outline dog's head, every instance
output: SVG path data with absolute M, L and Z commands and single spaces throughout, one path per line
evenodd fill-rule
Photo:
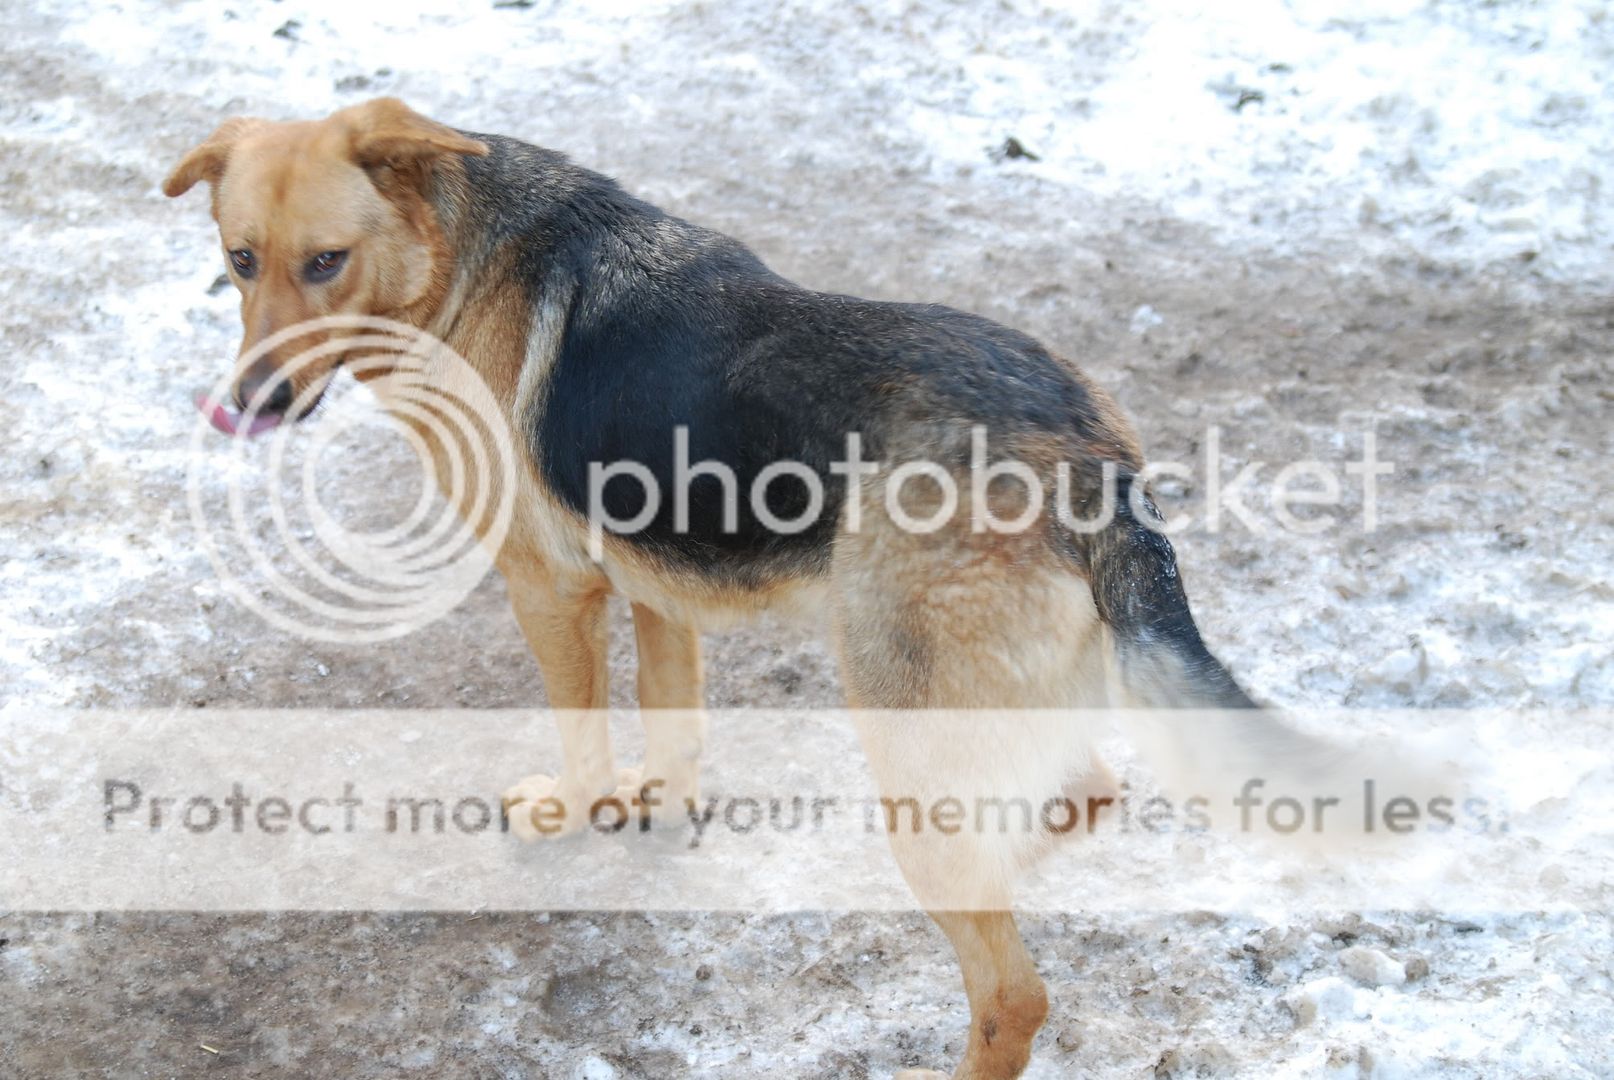
M 331 332 L 300 334 L 276 348 L 263 345 L 276 334 L 323 315 L 366 315 L 404 319 L 441 292 L 448 278 L 447 253 L 428 197 L 437 167 L 462 155 L 486 155 L 487 145 L 415 113 L 397 99 L 377 99 L 314 122 L 278 123 L 248 118 L 232 118 L 183 158 L 162 188 L 172 198 L 207 180 L 230 278 L 240 291 L 244 334 L 233 392 L 235 410 L 222 401 L 204 404 L 214 425 L 227 433 L 264 431 L 288 416 L 299 420 L 312 410 L 344 356 L 338 348 L 292 368 L 288 361 L 330 341 Z

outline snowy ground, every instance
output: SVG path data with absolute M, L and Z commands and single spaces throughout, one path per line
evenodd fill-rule
M 1488 730 L 1484 749 L 1534 795 L 1520 811 L 1587 860 L 1541 870 L 1519 903 L 1421 912 L 1039 911 L 1024 926 L 1055 1000 L 1032 1076 L 1613 1076 L 1607 801 L 1614 779 L 1597 727 L 1543 718 L 1614 705 L 1614 594 L 1609 554 L 1614 161 L 1614 24 L 1596 4 L 1210 4 L 942 5 L 621 4 L 585 12 L 542 0 L 524 7 L 12 3 L 1 48 L 0 432 L 0 696 L 14 707 L 519 707 L 543 701 L 537 676 L 493 579 L 443 622 L 385 648 L 318 645 L 273 631 L 229 602 L 201 554 L 184 505 L 193 390 L 211 384 L 234 351 L 238 330 L 201 194 L 170 204 L 156 187 L 178 156 L 230 113 L 300 117 L 387 92 L 447 121 L 557 146 L 671 210 L 742 236 L 782 273 L 820 288 L 950 303 L 1023 327 L 1079 359 L 1135 417 L 1153 456 L 1194 462 L 1216 425 L 1232 472 L 1249 461 L 1346 460 L 1369 425 L 1397 471 L 1384 487 L 1377 532 L 1190 531 L 1177 540 L 1205 636 L 1258 696 L 1284 705 L 1533 709 Z M 922 916 L 882 914 L 0 914 L 0 1075 L 864 1077 L 956 1061 L 965 1014 L 950 954 Z M 804 630 L 765 625 L 710 639 L 711 703 L 791 709 L 839 703 L 828 653 Z M 401 446 L 323 478 L 361 508 L 397 506 L 415 491 Z M 613 630 L 617 702 L 631 703 L 631 641 L 620 618 Z M 1203 477 L 1165 490 L 1167 509 L 1202 511 Z M 1013 136 L 1038 159 L 991 156 Z

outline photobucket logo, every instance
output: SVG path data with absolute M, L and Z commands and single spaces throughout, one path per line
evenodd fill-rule
M 1379 479 L 1394 472 L 1394 463 L 1379 459 L 1376 435 L 1370 428 L 1361 434 L 1361 456 L 1338 463 L 1306 458 L 1269 469 L 1265 461 L 1246 461 L 1230 472 L 1222 453 L 1220 428 L 1206 430 L 1202 473 L 1196 463 L 1159 460 L 1128 476 L 1115 461 L 1092 462 L 1081 476 L 1074 461 L 1057 461 L 1051 470 L 992 451 L 986 426 L 972 426 L 967 468 L 926 460 L 906 460 L 894 465 L 864 457 L 861 434 L 847 433 L 842 455 L 822 469 L 792 459 L 770 462 L 745 483 L 727 461 L 691 461 L 689 427 L 674 427 L 672 466 L 668 484 L 641 461 L 590 462 L 588 473 L 589 547 L 594 560 L 604 558 L 606 534 L 629 536 L 667 524 L 665 487 L 670 487 L 672 532 L 690 533 L 692 489 L 697 483 L 720 488 L 721 532 L 739 533 L 743 509 L 761 530 L 780 536 L 801 533 L 820 521 L 828 503 L 827 486 L 842 479 L 849 498 L 831 510 L 850 534 L 861 530 L 866 512 L 878 513 L 903 532 L 932 534 L 961 520 L 971 533 L 1020 533 L 1037 526 L 1049 513 L 1074 534 L 1093 534 L 1110 526 L 1124 505 L 1132 519 L 1168 536 L 1198 526 L 1213 535 L 1234 524 L 1257 536 L 1276 530 L 1310 535 L 1348 524 L 1346 488 L 1360 488 L 1360 526 L 1368 534 L 1378 527 Z M 1187 512 L 1163 516 L 1147 494 L 1150 484 L 1163 479 L 1203 493 L 1203 518 Z M 769 492 L 785 477 L 801 487 L 798 512 L 783 517 L 770 505 Z M 606 488 L 614 482 L 636 485 L 638 499 L 608 499 Z
M 192 523 L 229 596 L 283 631 L 327 642 L 367 643 L 396 639 L 453 610 L 486 575 L 513 517 L 518 462 L 507 423 L 495 395 L 468 362 L 439 340 L 407 324 L 367 316 L 330 316 L 289 327 L 255 345 L 211 392 L 208 412 L 227 402 L 240 376 L 265 357 L 274 357 L 275 379 L 301 388 L 286 415 L 301 416 L 318 403 L 338 363 L 367 385 L 382 408 L 365 408 L 353 395 L 321 413 L 317 424 L 277 424 L 254 441 L 247 438 L 269 427 L 258 415 L 268 394 L 261 391 L 234 425 L 226 452 L 204 418 L 194 431 L 188 465 L 187 490 Z M 419 498 L 401 520 L 370 530 L 349 527 L 326 509 L 317 481 L 331 474 L 330 462 L 355 451 L 338 444 L 361 428 L 379 426 L 404 436 L 422 470 Z M 306 339 L 308 346 L 291 355 L 288 348 Z M 301 463 L 293 464 L 289 450 L 294 444 Z

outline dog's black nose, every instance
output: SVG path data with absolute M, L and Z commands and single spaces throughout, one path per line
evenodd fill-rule
M 244 412 L 255 407 L 259 415 L 284 415 L 292 406 L 295 394 L 290 380 L 282 377 L 276 372 L 259 373 L 251 371 L 241 379 L 236 388 L 237 402 Z

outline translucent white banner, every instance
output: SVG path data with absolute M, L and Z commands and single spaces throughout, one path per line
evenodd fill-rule
M 1414 909 L 1460 913 L 1606 906 L 1614 868 L 1614 770 L 1609 713 L 1317 711 L 1285 716 L 1303 732 L 1356 748 L 1309 772 L 1306 763 L 1255 776 L 1244 715 L 1200 713 L 883 713 L 731 711 L 712 714 L 700 798 L 669 807 L 657 791 L 545 808 L 535 823 L 569 835 L 522 842 L 500 798 L 514 781 L 561 766 L 555 716 L 538 711 L 42 711 L 13 706 L 0 713 L 0 910 L 885 910 L 917 906 L 892 853 L 891 834 L 932 868 L 977 866 L 982 852 L 1041 855 L 1015 890 L 1015 906 L 1030 910 L 1220 911 L 1272 916 L 1304 910 Z M 1130 743 L 1177 745 L 1174 725 L 1197 725 L 1189 780 L 1162 788 Z M 1055 758 L 1089 737 L 1120 780 L 1113 799 L 1092 801 L 1090 778 L 1060 775 Z M 968 870 L 930 875 L 931 906 L 975 906 Z M 638 763 L 643 740 L 636 715 L 609 718 L 620 760 Z M 1048 757 L 1016 787 L 994 763 L 1029 746 Z M 858 731 L 883 753 L 904 759 L 877 790 Z

